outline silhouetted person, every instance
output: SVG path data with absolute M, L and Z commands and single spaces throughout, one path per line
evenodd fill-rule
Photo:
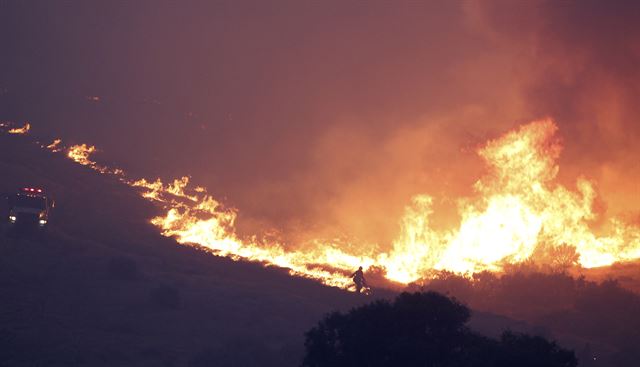
M 351 275 L 351 277 L 353 280 L 355 284 L 357 293 L 360 293 L 363 287 L 366 286 L 366 282 L 364 277 L 363 270 L 362 266 L 360 266 L 358 270 Z

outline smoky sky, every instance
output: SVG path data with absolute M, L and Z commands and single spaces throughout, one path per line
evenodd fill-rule
M 426 192 L 436 198 L 434 226 L 455 224 L 455 198 L 471 194 L 472 183 L 486 170 L 474 151 L 485 141 L 532 119 L 551 117 L 557 121 L 565 149 L 560 164 L 562 182 L 571 185 L 580 174 L 594 180 L 608 214 L 637 215 L 640 137 L 638 97 L 640 77 L 640 6 L 634 1 L 530 2 L 430 2 L 192 1 L 180 2 L 158 1 L 115 2 L 103 1 L 1 1 L 0 6 L 0 40 L 4 54 L 0 59 L 0 120 L 31 121 L 36 135 L 61 138 L 70 143 L 93 143 L 103 151 L 98 158 L 125 168 L 134 176 L 169 178 L 188 174 L 229 205 L 240 209 L 240 229 L 250 233 L 275 227 L 293 237 L 350 235 L 385 244 L 395 236 L 402 211 L 413 195 Z

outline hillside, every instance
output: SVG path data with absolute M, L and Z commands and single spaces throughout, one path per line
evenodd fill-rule
M 147 221 L 154 213 L 155 208 L 143 200 L 131 189 L 106 176 L 102 176 L 38 148 L 26 138 L 0 136 L 0 192 L 10 192 L 23 185 L 43 186 L 55 197 L 56 205 L 51 227 L 45 235 L 8 235 L 0 237 L 0 292 L 3 296 L 0 317 L 0 365 L 69 365 L 113 366 L 184 365 L 200 354 L 215 353 L 219 365 L 238 365 L 289 366 L 298 363 L 303 347 L 302 334 L 326 312 L 362 303 L 366 298 L 324 286 L 312 281 L 289 276 L 284 270 L 212 256 L 196 249 L 177 245 L 173 240 L 160 236 Z
M 0 310 L 0 366 L 44 365 L 49 366 L 297 366 L 305 348 L 303 334 L 329 311 L 347 309 L 379 297 L 391 297 L 392 291 L 376 290 L 374 297 L 363 296 L 324 286 L 314 281 L 290 276 L 286 270 L 214 256 L 192 247 L 178 245 L 174 240 L 160 235 L 147 219 L 158 214 L 158 209 L 140 197 L 133 189 L 118 182 L 111 176 L 99 174 L 40 148 L 28 137 L 0 136 L 0 192 L 9 193 L 24 185 L 42 186 L 57 200 L 51 228 L 44 234 L 13 234 L 3 225 L 0 241 L 0 292 L 2 299 Z M 472 315 L 471 327 L 493 337 L 507 329 L 546 335 L 577 351 L 593 339 L 569 328 L 555 330 L 544 318 L 519 315 L 508 308 L 499 312 L 493 304 Z M 617 274 L 618 268 L 599 269 L 599 274 Z M 607 345 L 597 345 L 599 353 L 609 353 Z M 623 268 L 626 273 L 635 274 L 634 266 Z M 6 205 L 3 199 L 0 209 L 5 217 Z M 464 295 L 452 289 L 451 295 Z

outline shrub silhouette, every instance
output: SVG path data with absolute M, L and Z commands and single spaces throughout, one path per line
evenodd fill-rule
M 560 348 L 555 344 L 542 338 L 505 333 L 500 341 L 490 339 L 471 332 L 466 325 L 470 315 L 469 309 L 457 301 L 435 292 L 421 293 L 402 293 L 393 302 L 379 300 L 352 310 L 345 314 L 334 312 L 322 319 L 317 326 L 306 333 L 306 354 L 302 365 L 306 367 L 355 367 L 359 366 L 378 367 L 405 366 L 474 367 L 540 366 L 551 367 L 575 367 L 577 363 L 573 353 Z
M 504 366 L 534 367 L 547 366 L 577 366 L 577 361 L 574 352 L 561 349 L 555 342 L 550 342 L 539 336 L 531 336 L 523 334 L 517 334 L 509 332 L 505 332 L 501 338 L 501 347 L 497 359 L 497 366 Z
M 581 365 L 590 363 L 600 366 L 635 366 L 640 358 L 640 312 L 640 294 L 623 287 L 619 280 L 611 279 L 600 282 L 589 281 L 583 275 L 575 278 L 565 272 L 545 273 L 526 268 L 521 268 L 517 271 L 507 272 L 499 276 L 482 273 L 474 274 L 473 280 L 462 277 L 445 274 L 425 284 L 426 289 L 449 294 L 463 300 L 476 310 L 502 315 L 534 324 L 558 334 L 578 336 L 585 343 L 591 344 L 589 353 L 581 352 Z M 577 350 L 583 351 L 585 344 L 578 342 L 571 346 Z M 466 282 L 467 286 L 461 286 L 461 282 Z

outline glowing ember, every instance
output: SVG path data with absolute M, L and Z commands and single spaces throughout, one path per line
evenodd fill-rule
M 59 152 L 63 150 L 60 146 L 62 141 L 61 139 L 55 139 L 53 142 L 45 147 L 43 147 L 53 152 Z
M 99 172 L 119 175 L 122 182 L 142 190 L 142 196 L 163 206 L 167 213 L 150 220 L 166 236 L 174 237 L 178 243 L 197 245 L 220 256 L 255 261 L 290 269 L 291 274 L 317 279 L 328 285 L 346 287 L 351 283 L 348 274 L 361 265 L 366 269 L 373 267 L 380 269 L 388 280 L 406 284 L 425 277 L 434 270 L 447 270 L 459 273 L 470 273 L 483 270 L 499 271 L 506 263 L 517 263 L 538 256 L 542 249 L 575 250 L 582 267 L 606 266 L 615 262 L 640 258 L 640 228 L 626 225 L 614 219 L 609 222 L 607 235 L 598 236 L 588 227 L 597 215 L 592 211 L 595 194 L 592 184 L 585 179 L 579 179 L 574 192 L 554 182 L 559 169 L 556 163 L 562 149 L 555 136 L 558 127 L 550 119 L 530 123 L 488 143 L 477 152 L 489 168 L 488 174 L 475 183 L 476 196 L 458 200 L 461 222 L 456 229 L 437 231 L 430 227 L 429 219 L 432 214 L 432 198 L 427 195 L 415 195 L 400 221 L 400 232 L 389 253 L 365 254 L 354 251 L 358 246 L 345 246 L 317 241 L 307 245 L 304 250 L 287 250 L 284 244 L 252 239 L 240 239 L 233 230 L 238 211 L 225 208 L 201 187 L 190 188 L 189 177 L 183 177 L 165 185 L 160 179 L 154 181 L 126 179 L 122 170 L 106 168 L 89 159 L 96 150 L 94 146 L 78 145 L 68 148 L 68 157 Z M 57 143 L 49 146 L 52 151 L 58 147 Z
M 31 127 L 30 123 L 26 123 L 21 127 L 12 128 L 7 131 L 8 132 L 6 133 L 19 135 L 26 134 L 30 131 Z M 11 125 L 9 124 L 5 124 L 7 125 L 3 125 L 3 127 L 8 127 Z

